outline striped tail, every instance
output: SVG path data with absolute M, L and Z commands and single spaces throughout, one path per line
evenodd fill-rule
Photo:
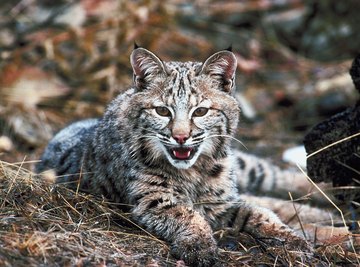
M 237 165 L 236 171 L 238 179 L 238 188 L 241 193 L 249 193 L 255 195 L 264 195 L 278 197 L 285 199 L 290 199 L 289 192 L 291 193 L 294 198 L 308 196 L 317 202 L 326 203 L 325 199 L 312 184 L 308 180 L 306 176 L 300 170 L 282 169 L 265 160 L 252 155 L 250 155 L 240 151 L 235 151 L 234 154 Z

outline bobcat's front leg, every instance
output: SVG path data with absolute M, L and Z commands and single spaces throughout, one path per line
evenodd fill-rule
M 300 236 L 293 230 L 282 222 L 272 211 L 261 207 L 251 205 L 244 202 L 240 204 L 237 216 L 233 225 L 236 231 L 249 233 L 254 237 L 270 245 L 277 244 L 281 241 L 285 247 L 295 250 L 299 250 L 311 253 L 312 249 L 305 239 Z
M 158 187 L 157 190 L 145 195 L 142 190 L 142 195 L 138 195 L 137 204 L 132 210 L 132 214 L 135 220 L 146 227 L 146 229 L 167 241 L 170 245 L 172 254 L 177 258 L 184 260 L 188 265 L 195 266 L 213 266 L 217 256 L 217 245 L 215 240 L 212 235 L 213 233 L 211 227 L 201 215 L 193 209 L 191 203 L 178 198 L 166 190 L 160 191 Z

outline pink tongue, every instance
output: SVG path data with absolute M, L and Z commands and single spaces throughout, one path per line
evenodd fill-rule
M 190 157 L 191 151 L 192 149 L 176 150 L 174 148 L 173 152 L 174 156 L 179 159 L 186 159 Z

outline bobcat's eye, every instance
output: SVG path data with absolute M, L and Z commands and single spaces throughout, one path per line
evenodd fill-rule
M 166 117 L 170 117 L 171 115 L 171 113 L 169 109 L 165 107 L 159 106 L 161 107 L 156 107 L 155 110 L 158 115 Z
M 200 107 L 198 108 L 193 112 L 193 116 L 197 117 L 201 117 L 207 114 L 207 113 L 209 109 L 204 107 Z

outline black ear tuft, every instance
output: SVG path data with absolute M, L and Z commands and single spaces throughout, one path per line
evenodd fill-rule
M 134 49 L 133 47 L 134 50 L 138 48 L 140 48 L 140 47 L 134 40 Z
M 228 48 L 224 49 L 227 51 L 233 52 L 232 51 L 232 43 Z

